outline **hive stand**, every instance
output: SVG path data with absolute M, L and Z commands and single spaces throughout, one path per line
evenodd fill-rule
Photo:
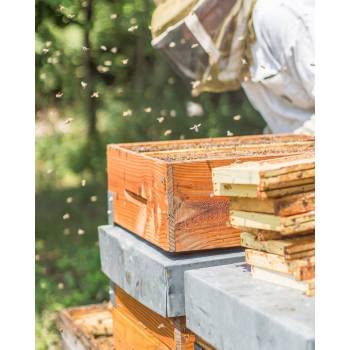
M 120 227 L 107 225 L 99 227 L 99 244 L 102 270 L 110 280 L 121 288 L 132 297 L 153 311 L 164 317 L 176 317 L 185 315 L 184 294 L 184 272 L 191 269 L 244 262 L 244 253 L 241 248 L 237 248 L 187 254 L 171 254 L 163 251 Z
M 258 280 L 252 278 L 249 270 L 249 266 L 244 263 L 233 265 L 218 266 L 185 272 L 185 289 L 186 323 L 188 328 L 216 349 L 225 350 L 241 349 L 248 350 L 311 350 L 315 349 L 314 330 L 314 298 L 306 297 L 299 291 Z

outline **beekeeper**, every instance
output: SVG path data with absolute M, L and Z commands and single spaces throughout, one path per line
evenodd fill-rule
M 197 95 L 204 91 L 220 92 L 238 89 L 242 87 L 251 103 L 262 115 L 271 133 L 301 133 L 314 134 L 314 117 L 315 107 L 314 84 L 314 0 L 159 0 L 152 19 L 153 46 L 162 50 L 181 73 L 192 85 L 192 94 Z

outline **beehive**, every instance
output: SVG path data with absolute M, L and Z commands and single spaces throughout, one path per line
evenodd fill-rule
M 58 313 L 57 322 L 58 329 L 61 335 L 62 343 L 62 348 L 65 350 L 81 349 L 102 350 L 114 350 L 114 347 L 112 334 L 113 330 L 112 325 L 111 305 L 103 304 L 75 307 L 62 310 Z
M 113 206 L 113 221 L 125 228 L 167 251 L 178 252 L 240 246 L 239 231 L 227 225 L 229 205 L 229 200 L 224 197 L 214 197 L 211 176 L 213 168 L 244 161 L 265 159 L 311 151 L 314 147 L 314 138 L 309 136 L 295 135 L 261 135 L 211 139 L 203 139 L 180 141 L 154 142 L 123 144 L 110 144 L 107 149 L 108 188 Z

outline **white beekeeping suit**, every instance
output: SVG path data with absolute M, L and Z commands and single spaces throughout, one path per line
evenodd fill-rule
M 192 82 L 192 94 L 197 95 L 205 91 L 218 92 L 237 90 L 242 86 L 253 106 L 260 112 L 267 123 L 269 131 L 275 133 L 314 133 L 314 112 L 315 108 L 314 87 L 314 0 L 159 0 L 160 3 L 153 15 L 152 22 L 153 46 L 163 51 L 180 73 Z
M 243 89 L 254 107 L 261 113 L 272 133 L 281 133 L 292 132 L 314 134 L 314 117 L 315 107 L 314 82 L 314 0 L 257 0 L 252 16 L 256 40 L 251 46 L 252 61 L 250 67 L 250 78 L 242 82 Z

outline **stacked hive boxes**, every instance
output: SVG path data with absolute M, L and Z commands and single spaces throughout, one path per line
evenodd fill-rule
M 240 246 L 239 230 L 226 226 L 229 201 L 226 197 L 216 198 L 211 195 L 213 191 L 211 177 L 211 169 L 237 162 L 267 159 L 280 156 L 304 153 L 314 149 L 314 141 L 313 137 L 298 135 L 262 135 L 254 136 L 162 142 L 109 145 L 107 152 L 108 187 L 113 205 L 111 209 L 114 222 L 166 251 L 179 252 Z
M 102 269 L 112 282 L 112 294 L 115 346 L 120 349 L 210 349 L 186 328 L 184 297 L 184 272 L 191 269 L 236 263 L 243 260 L 244 256 L 240 248 L 240 230 L 226 225 L 230 199 L 223 197 L 214 197 L 211 176 L 212 168 L 228 165 L 235 161 L 242 162 L 268 159 L 313 151 L 314 139 L 308 136 L 284 135 L 279 136 L 263 135 L 257 136 L 181 141 L 109 145 L 107 153 L 110 226 L 99 227 L 99 235 Z M 228 251 L 216 248 L 235 248 Z
M 308 295 L 314 295 L 315 253 L 315 216 L 314 211 L 315 200 L 314 191 L 315 165 L 313 152 L 300 155 L 290 156 L 220 167 L 213 170 L 214 194 L 221 196 L 230 196 L 230 225 L 241 230 L 241 245 L 246 248 L 246 261 L 251 267 L 253 277 L 294 288 L 302 290 Z
M 102 270 L 112 282 L 111 299 L 113 305 L 114 323 L 114 337 L 117 345 L 123 344 L 122 349 L 158 349 L 159 342 L 163 344 L 162 349 L 193 349 L 197 340 L 185 327 L 184 280 L 184 272 L 191 269 L 236 263 L 244 260 L 244 253 L 239 249 L 206 252 L 190 254 L 170 254 L 163 251 L 118 226 L 100 226 L 99 231 L 100 250 Z M 139 343 L 143 337 L 144 347 L 140 347 Z

